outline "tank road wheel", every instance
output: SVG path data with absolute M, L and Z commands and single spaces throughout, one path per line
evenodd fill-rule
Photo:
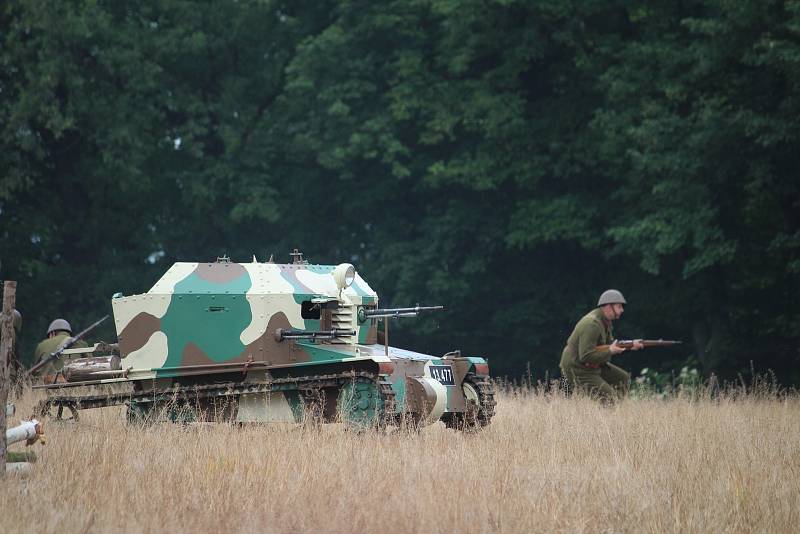
M 494 414 L 495 401 L 493 385 L 488 377 L 482 377 L 469 373 L 462 384 L 462 388 L 465 398 L 467 407 L 465 411 L 460 413 L 452 413 L 443 419 L 447 427 L 463 431 L 475 431 L 489 425 Z
M 385 425 L 386 420 L 384 407 L 385 402 L 382 396 L 379 384 L 373 381 L 366 381 L 352 380 L 341 387 L 337 401 L 338 414 L 340 419 L 350 430 L 363 431 L 369 428 L 379 428 Z
M 77 403 L 75 402 L 63 401 L 54 402 L 50 400 L 44 400 L 37 405 L 36 412 L 42 417 L 48 417 L 56 421 L 71 422 L 77 422 L 79 418 Z M 70 416 L 65 418 L 64 413 L 65 408 L 70 412 Z

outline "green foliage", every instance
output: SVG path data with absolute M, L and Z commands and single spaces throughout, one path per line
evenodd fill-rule
M 312 262 L 352 261 L 388 305 L 446 304 L 445 314 L 396 324 L 392 340 L 437 353 L 455 348 L 487 356 L 498 373 L 519 374 L 527 361 L 537 370 L 555 370 L 560 350 L 574 323 L 608 286 L 623 289 L 631 304 L 617 331 L 623 337 L 669 337 L 687 340 L 684 351 L 647 352 L 641 364 L 667 370 L 693 354 L 703 371 L 733 376 L 751 360 L 790 381 L 799 382 L 800 305 L 800 187 L 795 177 L 799 123 L 800 2 L 703 0 L 635 5 L 615 0 L 588 2 L 453 2 L 448 0 L 303 2 L 253 1 L 208 4 L 183 0 L 117 2 L 36 0 L 0 6 L 0 251 L 2 276 L 18 280 L 28 349 L 54 316 L 65 315 L 80 326 L 107 311 L 110 294 L 142 292 L 173 262 L 230 257 L 288 260 L 288 251 L 299 246 Z
M 702 376 L 696 367 L 684 365 L 677 374 L 648 368 L 643 368 L 640 372 L 639 376 L 635 377 L 631 385 L 631 397 L 638 398 L 656 396 L 662 398 L 666 398 L 672 395 L 685 396 L 697 395 L 704 384 Z

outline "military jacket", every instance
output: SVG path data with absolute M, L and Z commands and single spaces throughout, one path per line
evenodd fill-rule
M 46 339 L 40 342 L 35 349 L 34 362 L 37 363 L 59 348 L 70 336 L 67 332 L 62 332 L 51 338 Z M 40 369 L 37 373 L 43 375 L 51 374 L 61 370 L 63 363 L 59 360 L 54 360 Z M 70 348 L 83 348 L 88 345 L 82 340 L 78 340 Z
M 609 349 L 597 350 L 596 346 L 610 344 L 613 340 L 612 323 L 606 319 L 601 308 L 596 308 L 579 320 L 568 339 L 567 344 L 562 353 L 560 365 L 562 369 L 569 367 L 577 367 L 584 368 L 583 364 L 604 364 L 609 362 L 611 358 L 611 353 Z

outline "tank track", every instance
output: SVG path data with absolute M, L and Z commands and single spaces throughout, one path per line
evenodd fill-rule
M 226 399 L 235 398 L 243 394 L 265 393 L 280 391 L 298 391 L 304 399 L 312 399 L 315 393 L 327 388 L 341 388 L 350 381 L 376 383 L 383 405 L 384 421 L 389 420 L 396 410 L 395 395 L 390 383 L 376 374 L 367 372 L 345 372 L 345 373 L 271 379 L 257 382 L 228 382 L 209 384 L 181 386 L 177 385 L 170 387 L 137 392 L 77 395 L 54 395 L 40 402 L 35 409 L 35 415 L 42 416 L 49 415 L 51 408 L 58 407 L 57 419 L 61 419 L 64 407 L 69 409 L 74 420 L 79 419 L 78 410 L 116 406 L 133 403 L 143 405 L 152 404 L 167 399 L 183 403 L 190 403 L 202 399 Z
M 479 404 L 477 416 L 480 427 L 488 426 L 495 413 L 496 402 L 494 392 L 494 386 L 490 378 L 486 376 L 468 375 L 468 377 L 478 391 L 479 399 Z
M 465 431 L 473 431 L 489 425 L 495 413 L 495 408 L 496 404 L 493 381 L 487 376 L 477 375 L 473 373 L 468 373 L 465 378 L 464 382 L 472 385 L 475 389 L 478 395 L 478 404 L 464 413 L 456 413 L 448 414 L 448 417 L 443 419 L 447 427 Z

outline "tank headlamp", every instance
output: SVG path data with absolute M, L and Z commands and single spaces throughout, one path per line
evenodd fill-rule
M 340 291 L 348 287 L 353 283 L 355 276 L 355 269 L 352 264 L 346 263 L 341 263 L 333 270 L 333 276 L 337 286 Z

